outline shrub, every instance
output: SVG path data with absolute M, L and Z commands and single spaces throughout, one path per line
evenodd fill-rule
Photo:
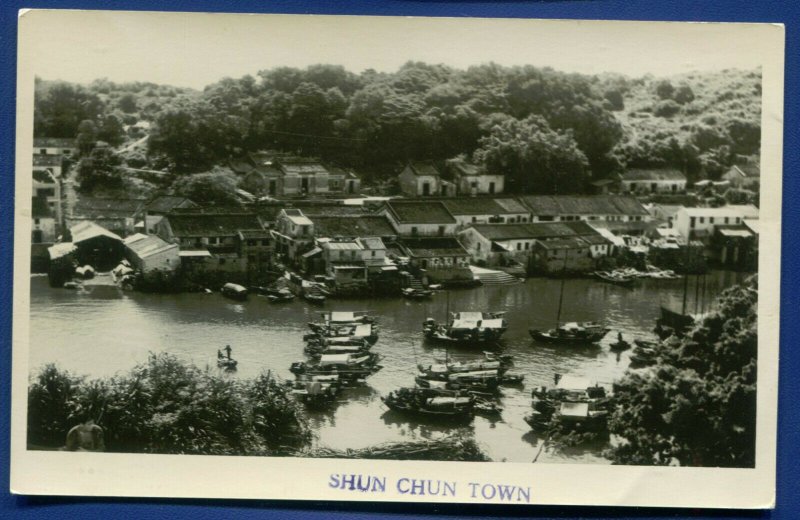
M 659 102 L 655 107 L 654 114 L 659 117 L 669 118 L 679 113 L 681 109 L 680 105 L 674 101 L 670 99 Z

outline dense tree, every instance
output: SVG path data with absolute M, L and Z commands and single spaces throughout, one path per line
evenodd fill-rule
M 79 125 L 77 130 L 76 143 L 80 156 L 88 156 L 94 148 L 98 139 L 98 134 L 97 125 L 91 120 L 84 120 Z
M 755 464 L 757 321 L 757 282 L 752 279 L 745 284 L 726 290 L 719 299 L 717 309 L 704 319 L 683 339 L 671 339 L 661 345 L 658 361 L 652 368 L 630 371 L 615 385 L 614 392 L 617 407 L 610 422 L 611 431 L 625 440 L 610 452 L 611 459 L 620 464 L 751 467 Z
M 675 88 L 669 80 L 660 80 L 655 86 L 655 92 L 659 98 L 663 100 L 672 99 L 675 92 Z
M 176 179 L 172 187 L 174 193 L 188 198 L 203 206 L 237 206 L 239 202 L 236 191 L 237 187 L 237 178 L 230 170 L 222 168 L 214 168 L 213 170 L 201 173 L 182 176 Z
M 543 118 L 536 116 L 531 116 L 521 121 L 513 118 L 507 119 L 493 128 L 490 135 L 481 139 L 479 148 L 475 153 L 475 159 L 485 164 L 489 171 L 504 173 L 507 177 L 507 184 L 512 191 L 527 193 L 541 193 L 545 194 L 578 192 L 583 188 L 588 164 L 588 160 L 578 147 L 570 132 L 558 132 L 550 128 Z
M 695 98 L 694 92 L 690 86 L 686 84 L 681 84 L 675 91 L 672 97 L 673 100 L 679 104 L 683 105 L 692 102 Z
M 136 98 L 134 94 L 129 92 L 124 94 L 118 99 L 117 104 L 120 110 L 127 114 L 133 113 L 137 111 L 137 105 Z
M 121 159 L 114 151 L 107 147 L 97 147 L 92 150 L 90 154 L 82 157 L 77 164 L 77 179 L 80 184 L 80 190 L 86 193 L 90 193 L 99 188 L 110 189 L 115 189 L 123 186 L 123 176 L 120 167 L 122 163 Z
M 103 111 L 103 103 L 97 95 L 82 87 L 61 82 L 51 83 L 37 81 L 35 90 L 34 137 L 51 137 L 74 138 L 78 132 L 79 124 L 85 120 L 95 121 Z
M 111 114 L 102 119 L 102 123 L 97 131 L 96 136 L 98 140 L 103 141 L 112 146 L 118 146 L 124 141 L 125 135 L 122 123 L 116 115 Z

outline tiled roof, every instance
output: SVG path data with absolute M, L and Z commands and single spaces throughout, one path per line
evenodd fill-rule
M 436 201 L 425 202 L 392 200 L 385 203 L 389 209 L 396 217 L 398 221 L 403 224 L 439 224 L 456 223 L 457 221 L 447 209 L 442 202 Z
M 193 237 L 234 235 L 240 230 L 261 229 L 262 225 L 257 215 L 253 213 L 211 214 L 200 213 L 190 214 L 174 213 L 167 216 L 173 235 L 180 237 Z
M 73 210 L 73 215 L 77 217 L 92 218 L 105 218 L 135 217 L 143 208 L 145 203 L 145 199 L 105 198 L 81 197 L 76 204 Z
M 570 249 L 587 247 L 589 244 L 581 238 L 577 237 L 565 238 L 545 240 L 537 242 L 547 250 L 564 249 Z
M 381 238 L 375 237 L 370 237 L 368 238 L 359 238 L 358 241 L 364 249 L 369 250 L 380 250 L 387 249 Z
M 159 196 L 146 203 L 145 210 L 162 213 L 172 212 L 171 211 L 180 206 L 190 208 L 198 206 L 188 198 L 175 196 Z
M 498 215 L 506 213 L 505 209 L 493 199 L 489 198 L 454 198 L 441 201 L 452 215 Z
M 520 201 L 528 207 L 533 215 L 648 215 L 647 211 L 635 197 L 614 195 L 576 196 L 562 195 L 557 196 L 526 196 L 520 197 Z
M 237 233 L 240 239 L 251 239 L 270 238 L 271 234 L 269 230 L 261 229 L 240 229 Z
M 542 223 L 489 224 L 473 224 L 471 227 L 488 239 L 494 241 L 528 239 L 545 239 L 575 236 L 597 235 L 597 231 L 585 222 L 546 222 Z
M 626 181 L 686 181 L 685 175 L 679 170 L 672 168 L 662 168 L 658 169 L 631 169 L 627 171 L 622 175 L 622 179 Z
M 512 198 L 497 198 L 493 200 L 502 207 L 503 207 L 506 213 L 529 213 L 529 209 L 516 199 Z
M 132 251 L 140 258 L 146 258 L 155 254 L 160 253 L 169 249 L 175 249 L 177 254 L 177 244 L 171 244 L 163 240 L 159 237 L 155 235 L 144 235 L 138 234 L 124 239 L 125 246 Z
M 70 228 L 70 233 L 72 237 L 72 243 L 75 244 L 100 236 L 104 236 L 121 242 L 122 240 L 119 236 L 101 226 L 89 221 L 84 221 L 75 225 Z
M 439 172 L 433 164 L 429 162 L 423 162 L 410 162 L 408 166 L 414 175 L 435 176 L 440 176 Z
M 420 237 L 403 239 L 401 244 L 402 248 L 408 256 L 416 258 L 442 257 L 446 256 L 463 257 L 469 255 L 462 245 L 456 238 L 448 237 Z
M 341 216 L 337 217 L 323 216 L 316 216 L 312 218 L 315 228 L 314 234 L 318 237 L 326 237 L 330 238 L 339 236 L 344 237 L 390 237 L 396 235 L 395 231 L 388 220 L 384 215 L 361 215 L 357 216 Z

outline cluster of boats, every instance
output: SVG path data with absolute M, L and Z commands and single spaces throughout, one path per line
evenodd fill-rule
M 608 271 L 596 271 L 593 273 L 595 277 L 609 283 L 626 286 L 631 286 L 639 279 L 648 278 L 662 280 L 671 280 L 681 278 L 672 270 L 664 270 L 648 264 L 646 271 L 640 271 L 634 268 L 621 268 Z
M 323 322 L 308 324 L 311 332 L 303 337 L 306 344 L 304 350 L 309 359 L 293 363 L 290 368 L 296 379 L 292 384 L 292 392 L 308 405 L 323 405 L 333 402 L 344 387 L 351 386 L 362 383 L 371 375 L 377 372 L 382 368 L 379 355 L 370 351 L 378 339 L 378 328 L 373 317 L 365 312 L 350 312 L 332 311 L 322 313 Z
M 480 360 L 451 362 L 447 358 L 444 362 L 426 365 L 419 364 L 414 387 L 404 387 L 391 392 L 381 399 L 389 409 L 409 416 L 424 419 L 441 419 L 458 422 L 472 420 L 476 414 L 498 416 L 502 411 L 496 400 L 501 385 L 520 385 L 525 376 L 508 371 L 513 365 L 513 357 L 506 355 L 497 355 L 490 352 L 484 352 L 484 358 Z
M 573 376 L 556 374 L 554 378 L 554 387 L 550 388 L 543 386 L 532 389 L 532 412 L 524 418 L 532 429 L 538 431 L 547 431 L 554 427 L 564 432 L 571 432 L 603 434 L 608 433 L 608 420 L 611 410 L 611 402 L 610 395 L 604 387 L 583 378 Z

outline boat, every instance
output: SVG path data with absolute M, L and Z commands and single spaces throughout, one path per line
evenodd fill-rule
M 242 301 L 247 300 L 248 292 L 246 288 L 240 285 L 232 283 L 227 283 L 222 286 L 221 293 L 225 296 L 235 300 Z
M 495 372 L 489 371 L 481 372 L 469 372 L 450 374 L 442 377 L 438 377 L 420 373 L 415 377 L 415 381 L 418 386 L 425 388 L 437 388 L 455 390 L 466 390 L 482 392 L 492 394 L 496 393 L 500 385 L 501 379 Z
M 68 281 L 63 283 L 62 287 L 66 289 L 76 290 L 77 289 L 81 288 L 82 286 L 79 282 L 73 281 Z
M 497 356 L 489 352 L 484 352 L 485 359 L 473 361 L 465 361 L 451 362 L 447 359 L 442 363 L 432 364 L 427 366 L 418 365 L 418 368 L 421 373 L 434 375 L 480 371 L 494 371 L 498 376 L 502 376 L 513 364 L 513 357 L 509 355 L 503 355 Z
M 338 375 L 341 380 L 362 380 L 379 371 L 383 367 L 379 364 L 380 356 L 373 353 L 366 353 L 362 354 L 323 354 L 315 363 L 296 362 L 291 365 L 290 371 L 296 375 Z
M 315 293 L 303 292 L 303 298 L 310 303 L 317 305 L 322 305 L 326 301 L 326 297 L 324 295 Z
M 389 409 L 420 418 L 454 421 L 471 421 L 475 414 L 475 398 L 471 395 L 458 392 L 435 389 L 415 388 L 400 388 L 381 398 Z
M 294 300 L 295 296 L 290 290 L 286 289 L 281 289 L 281 290 L 270 293 L 266 295 L 267 299 L 272 303 L 282 303 L 289 302 Z
M 470 312 L 453 312 L 447 324 L 440 324 L 432 318 L 427 318 L 423 324 L 423 333 L 426 339 L 450 343 L 473 344 L 480 344 L 493 343 L 500 339 L 509 326 L 503 316 L 503 312 Z
M 334 338 L 341 338 L 351 340 L 364 340 L 374 345 L 378 339 L 377 328 L 374 324 L 368 323 L 334 326 L 308 324 L 314 333 L 303 336 L 307 342 L 321 342 L 324 340 L 328 341 Z
M 635 369 L 647 367 L 656 363 L 658 355 L 658 343 L 654 342 L 636 339 L 638 340 L 634 340 L 636 347 L 630 355 L 630 368 Z
M 679 337 L 683 336 L 691 329 L 695 322 L 695 318 L 691 315 L 686 313 L 686 297 L 684 296 L 683 310 L 680 313 L 663 306 L 660 307 L 660 318 L 656 320 L 656 326 L 654 330 L 661 339 L 665 339 L 673 334 Z
M 548 388 L 543 386 L 535 388 L 532 392 L 532 413 L 525 417 L 525 421 L 534 429 L 546 428 L 553 424 L 558 424 L 561 428 L 573 431 L 601 433 L 607 431 L 607 423 L 609 412 L 610 401 L 605 388 L 584 378 L 568 375 L 563 376 L 556 374 L 554 388 Z
M 624 340 L 620 332 L 618 335 L 617 341 L 610 344 L 609 347 L 612 351 L 622 351 L 627 350 L 631 348 L 631 344 L 627 341 Z
M 429 299 L 432 297 L 433 291 L 429 290 L 412 288 L 404 288 L 401 292 L 403 297 L 414 300 L 420 300 Z
M 634 285 L 637 279 L 631 276 L 612 272 L 604 271 L 595 271 L 593 274 L 598 278 L 606 282 L 621 286 L 630 287 Z
M 597 343 L 611 330 L 596 322 L 570 322 L 547 331 L 542 331 L 532 328 L 528 330 L 533 339 L 544 342 L 574 345 L 583 345 Z
M 349 341 L 345 343 L 326 343 L 322 344 L 314 343 L 307 344 L 304 350 L 307 354 L 316 357 L 327 354 L 362 354 L 366 353 L 370 350 L 371 346 L 368 342 L 361 340 L 357 341 Z
M 291 393 L 297 397 L 308 406 L 322 406 L 327 405 L 335 401 L 341 389 L 341 382 L 338 374 L 330 375 L 300 375 L 292 384 L 292 388 Z
M 229 371 L 233 371 L 237 369 L 238 363 L 236 360 L 229 358 L 219 358 L 217 361 L 217 367 Z
M 376 319 L 370 315 L 368 311 L 326 311 L 320 313 L 324 321 L 325 325 L 347 325 L 369 323 L 375 323 Z

